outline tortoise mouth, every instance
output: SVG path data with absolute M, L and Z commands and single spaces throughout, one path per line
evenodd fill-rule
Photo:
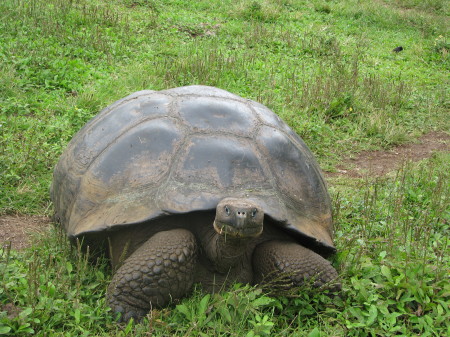
M 222 223 L 216 220 L 213 225 L 216 232 L 220 235 L 224 235 L 233 237 L 238 238 L 250 238 L 257 237 L 263 232 L 263 227 L 259 225 L 257 226 L 234 227 L 233 225 Z

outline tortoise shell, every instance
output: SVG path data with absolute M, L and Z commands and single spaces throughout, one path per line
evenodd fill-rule
M 264 210 L 267 217 L 277 225 L 325 251 L 333 252 L 331 207 L 329 195 L 318 165 L 305 143 L 274 113 L 265 106 L 217 88 L 202 86 L 190 86 L 161 91 L 139 91 L 119 100 L 100 112 L 76 134 L 61 157 L 55 169 L 51 193 L 57 219 L 71 237 L 147 222 L 151 226 L 151 220 L 176 214 L 215 209 L 219 201 L 226 197 L 246 198 L 257 202 Z

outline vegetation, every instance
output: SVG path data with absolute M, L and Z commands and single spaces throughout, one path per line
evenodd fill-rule
M 134 91 L 145 89 L 157 90 L 191 84 L 213 85 L 261 102 L 277 112 L 308 144 L 324 169 L 333 170 L 340 158 L 365 149 L 387 148 L 413 139 L 430 130 L 448 131 L 449 95 L 449 3 L 444 0 L 262 0 L 258 1 L 118 0 L 2 0 L 0 6 L 0 213 L 52 214 L 48 193 L 54 165 L 73 134 L 102 108 Z M 56 229 L 46 236 L 36 238 L 34 247 L 21 253 L 4 246 L 0 251 L 0 335 L 70 336 L 74 335 L 237 336 L 440 336 L 449 335 L 450 304 L 449 271 L 449 155 L 438 155 L 417 165 L 410 165 L 387 177 L 356 180 L 340 178 L 329 181 L 334 203 L 338 254 L 334 262 L 342 277 L 343 293 L 338 297 L 308 290 L 290 298 L 270 298 L 262 289 L 239 285 L 224 294 L 204 295 L 199 288 L 193 296 L 164 310 L 153 310 L 147 320 L 139 324 L 117 325 L 104 302 L 104 293 L 111 275 L 107 262 L 88 263 L 88 257 L 69 245 L 63 234 Z M 397 54 L 391 50 L 400 45 L 405 49 Z

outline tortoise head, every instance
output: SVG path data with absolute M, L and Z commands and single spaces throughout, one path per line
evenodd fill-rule
M 257 237 L 263 232 L 263 226 L 264 212 L 261 207 L 253 202 L 246 199 L 232 198 L 224 198 L 218 204 L 216 210 L 216 215 L 214 223 L 214 228 L 218 234 L 238 238 L 250 238 Z

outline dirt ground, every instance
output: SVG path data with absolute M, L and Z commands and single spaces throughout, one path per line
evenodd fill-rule
M 338 165 L 336 172 L 325 172 L 325 177 L 333 177 L 344 176 L 356 178 L 362 177 L 368 174 L 372 176 L 382 176 L 401 167 L 404 163 L 409 161 L 416 162 L 428 158 L 435 152 L 450 152 L 450 135 L 443 132 L 432 132 L 422 136 L 417 143 L 411 143 L 398 146 L 386 151 L 364 151 L 359 153 L 353 158 L 344 160 L 342 164 Z
M 337 172 L 325 172 L 326 178 L 331 178 L 343 176 L 346 177 L 359 178 L 369 174 L 373 176 L 380 176 L 397 169 L 406 161 L 412 161 L 416 162 L 429 157 L 436 152 L 449 152 L 450 148 L 450 136 L 442 132 L 432 132 L 421 137 L 417 143 L 405 144 L 386 151 L 365 151 L 358 154 L 353 158 L 345 160 L 337 168 Z M 50 218 L 42 216 L 16 215 L 0 215 L 0 244 L 4 246 L 11 246 L 12 249 L 19 250 L 28 247 L 31 243 L 30 238 L 31 234 L 48 230 L 51 226 L 51 222 Z
M 3 246 L 11 246 L 12 249 L 19 250 L 26 248 L 31 244 L 31 234 L 38 232 L 42 232 L 48 230 L 51 222 L 50 218 L 43 216 L 19 215 L 0 215 L 0 244 Z

